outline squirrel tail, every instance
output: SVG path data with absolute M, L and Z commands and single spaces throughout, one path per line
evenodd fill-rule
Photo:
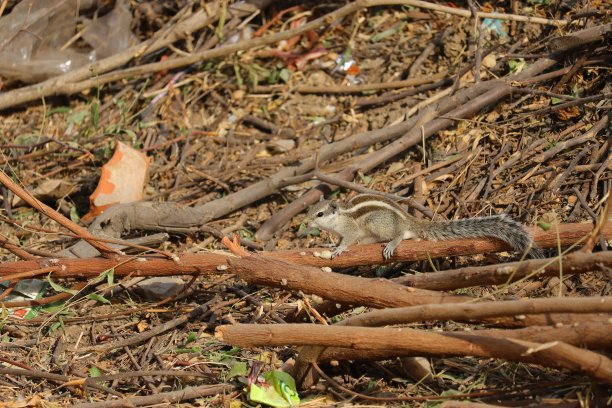
M 441 240 L 459 238 L 467 238 L 490 237 L 502 240 L 510 245 L 514 250 L 523 254 L 528 251 L 531 258 L 544 258 L 543 252 L 534 242 L 529 234 L 522 225 L 505 214 L 491 216 L 459 220 L 445 221 L 439 221 L 431 223 L 427 227 L 422 229 L 419 234 L 421 238 L 433 240 Z

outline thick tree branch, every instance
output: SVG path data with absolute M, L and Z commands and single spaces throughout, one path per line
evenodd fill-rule
M 420 356 L 472 356 L 492 358 L 499 358 L 567 369 L 588 375 L 599 381 L 612 384 L 612 361 L 605 356 L 569 345 L 558 341 L 544 344 L 515 339 L 494 338 L 475 334 L 463 334 L 458 336 L 454 333 L 443 333 L 403 328 L 380 328 L 329 326 L 305 324 L 253 325 L 240 324 L 231 326 L 219 326 L 214 334 L 220 340 L 239 347 L 259 347 L 320 345 L 320 346 L 352 348 L 358 350 L 394 350 L 398 352 L 409 351 Z

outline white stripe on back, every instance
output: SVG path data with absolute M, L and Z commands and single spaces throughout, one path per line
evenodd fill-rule
M 385 209 L 390 210 L 405 220 L 407 218 L 406 215 L 395 207 L 383 201 L 365 201 L 343 210 L 344 213 L 350 214 L 355 212 L 359 209 L 365 207 L 381 207 L 381 210 Z

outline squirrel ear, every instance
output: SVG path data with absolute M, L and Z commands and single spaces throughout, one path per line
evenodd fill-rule
M 338 208 L 338 204 L 336 202 L 332 201 L 330 203 L 330 207 L 335 210 L 336 209 Z

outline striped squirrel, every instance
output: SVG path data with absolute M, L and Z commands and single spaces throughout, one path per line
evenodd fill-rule
M 341 239 L 340 243 L 332 252 L 332 258 L 338 256 L 354 243 L 388 242 L 384 248 L 383 255 L 385 259 L 391 258 L 396 248 L 403 239 L 420 238 L 431 240 L 440 240 L 462 238 L 492 237 L 506 242 L 516 251 L 522 253 L 529 251 L 530 257 L 543 258 L 543 253 L 535 244 L 529 234 L 522 225 L 505 214 L 459 220 L 443 221 L 433 221 L 418 219 L 412 216 L 398 204 L 384 197 L 370 194 L 360 194 L 351 199 L 345 206 L 330 200 L 321 200 L 310 209 L 306 218 L 309 227 L 316 227 L 338 235 Z

